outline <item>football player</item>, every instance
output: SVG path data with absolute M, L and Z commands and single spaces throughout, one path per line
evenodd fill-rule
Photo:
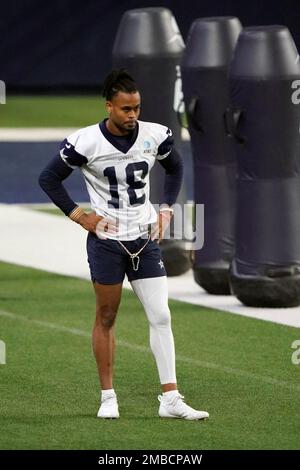
M 172 206 L 175 202 L 181 186 L 183 169 L 181 158 L 173 146 L 172 131 L 161 124 L 140 121 L 141 98 L 136 83 L 126 70 L 113 70 L 106 79 L 103 90 L 108 117 L 101 122 L 81 129 L 70 135 L 62 142 L 60 152 L 41 173 L 39 181 L 41 186 L 51 199 L 68 217 L 88 231 L 87 242 L 88 259 L 96 300 L 96 316 L 92 338 L 93 349 L 98 368 L 101 390 L 101 402 L 97 417 L 103 418 L 119 418 L 117 397 L 113 385 L 113 368 L 115 344 L 114 327 L 121 297 L 123 279 L 126 275 L 143 306 L 150 325 L 150 346 L 156 361 L 162 392 L 159 398 L 159 416 L 192 420 L 208 419 L 208 412 L 195 410 L 186 404 L 177 387 L 174 344 L 168 300 L 167 279 L 159 244 L 170 222 L 173 212 Z M 91 203 L 92 212 L 87 213 L 72 200 L 61 182 L 76 168 L 80 169 L 85 180 Z M 165 170 L 164 198 L 157 214 L 149 199 L 149 173 L 157 160 Z

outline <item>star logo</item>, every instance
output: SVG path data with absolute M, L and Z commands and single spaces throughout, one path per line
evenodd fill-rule
M 161 269 L 163 269 L 164 265 L 163 261 L 161 259 L 158 263 Z

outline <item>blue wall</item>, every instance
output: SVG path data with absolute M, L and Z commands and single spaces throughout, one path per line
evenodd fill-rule
M 39 0 L 12 0 L 8 2 L 1 2 L 0 31 L 0 79 L 5 81 L 9 90 L 21 88 L 41 87 L 45 89 L 62 89 L 76 87 L 98 87 L 111 68 L 111 51 L 118 26 L 123 13 L 128 9 L 155 6 L 163 6 L 171 9 L 175 16 L 184 39 L 194 19 L 206 16 L 234 15 L 239 17 L 244 26 L 268 24 L 284 24 L 289 28 L 300 50 L 300 0 L 252 0 L 248 1 L 234 0 L 171 0 L 153 1 L 77 0 L 53 0 L 46 2 Z
M 41 189 L 38 184 L 38 178 L 41 171 L 47 163 L 58 151 L 59 142 L 0 142 L 0 203 L 34 203 L 51 202 L 47 196 Z M 80 171 L 74 171 L 64 184 L 74 199 L 79 202 L 88 200 L 87 191 Z
M 38 180 L 40 172 L 52 157 L 58 152 L 59 142 L 0 142 L 0 203 L 47 203 L 51 202 L 48 197 L 41 189 L 38 184 Z M 89 201 L 85 183 L 79 170 L 75 170 L 63 183 L 73 199 L 77 202 Z M 192 160 L 189 142 L 183 142 L 180 150 L 184 161 L 186 185 L 187 199 L 193 199 L 192 166 Z

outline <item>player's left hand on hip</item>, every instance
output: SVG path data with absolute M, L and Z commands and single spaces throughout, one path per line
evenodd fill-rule
M 159 211 L 157 222 L 155 223 L 153 228 L 151 232 L 151 239 L 153 240 L 157 240 L 158 244 L 164 237 L 164 235 L 169 225 L 172 218 L 172 214 L 168 211 L 161 211 L 160 213 Z

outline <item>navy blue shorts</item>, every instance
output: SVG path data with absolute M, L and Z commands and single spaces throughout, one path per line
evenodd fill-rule
M 151 239 L 140 254 L 139 266 L 137 271 L 133 270 L 132 260 L 118 241 L 107 239 L 100 239 L 94 234 L 89 232 L 87 239 L 87 250 L 92 282 L 96 282 L 102 284 L 114 284 L 121 283 L 124 279 L 126 273 L 129 281 L 140 279 L 165 276 L 166 274 L 159 245 Z M 146 243 L 147 239 L 143 238 L 139 238 L 132 241 L 121 241 L 131 253 L 135 253 Z

